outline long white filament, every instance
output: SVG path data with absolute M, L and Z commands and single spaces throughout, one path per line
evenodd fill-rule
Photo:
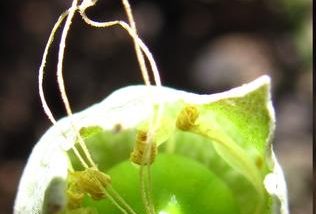
M 66 44 L 66 39 L 75 13 L 78 8 L 78 2 L 77 0 L 73 0 L 71 7 L 68 10 L 68 15 L 62 32 L 61 39 L 59 45 L 58 57 L 57 70 L 57 79 L 58 85 L 61 95 L 62 100 L 64 104 L 67 114 L 70 118 L 70 120 L 72 120 L 71 115 L 72 117 L 72 112 L 66 92 L 63 75 L 63 63 L 64 55 Z M 71 122 L 72 129 L 73 129 L 77 137 L 79 144 L 81 147 L 83 151 L 85 156 L 89 162 L 88 164 L 86 163 L 85 165 L 90 165 L 88 166 L 97 167 L 92 159 L 90 154 L 83 140 L 74 124 L 74 123 Z
M 140 48 L 136 39 L 134 38 L 133 37 L 136 55 L 140 66 L 141 72 L 146 86 L 147 85 L 151 85 L 148 73 L 147 66 L 146 67 L 144 56 Z M 122 0 L 123 5 L 125 9 L 126 14 L 128 18 L 128 20 L 131 28 L 131 30 L 132 28 L 137 36 L 137 30 L 136 25 L 131 9 L 129 2 L 126 0 Z
M 86 23 L 94 27 L 104 28 L 109 27 L 116 25 L 120 26 L 127 31 L 134 41 L 135 50 L 137 55 L 138 60 L 142 72 L 144 80 L 146 84 L 149 88 L 148 92 L 148 96 L 149 100 L 153 107 L 153 112 L 154 114 L 154 108 L 153 95 L 150 86 L 149 75 L 146 67 L 143 52 L 149 61 L 154 78 L 154 82 L 157 87 L 161 87 L 161 82 L 159 72 L 155 61 L 151 53 L 148 48 L 138 36 L 137 34 L 135 22 L 131 12 L 130 6 L 127 0 L 123 0 L 123 4 L 129 20 L 130 25 L 123 21 L 117 21 L 97 22 L 92 20 L 87 17 L 84 10 L 80 11 L 82 17 Z M 146 166 L 148 170 L 144 171 L 145 164 L 141 164 L 140 173 L 140 178 L 142 198 L 144 202 L 147 213 L 151 214 L 155 213 L 153 204 L 150 196 L 151 190 L 150 185 L 151 181 L 150 176 L 150 165 Z M 163 106 L 159 101 L 157 115 L 153 114 L 150 120 L 149 128 L 146 142 L 147 142 L 142 162 L 144 163 L 149 157 L 152 145 L 152 139 L 155 132 L 160 122 L 161 117 L 163 110 Z M 146 82 L 148 79 L 148 83 Z
M 49 50 L 51 45 L 54 40 L 54 37 L 56 32 L 60 26 L 65 17 L 68 15 L 68 11 L 65 11 L 65 12 L 61 14 L 54 26 L 52 30 L 46 45 L 45 48 L 42 59 L 41 64 L 39 70 L 38 81 L 39 93 L 42 105 L 43 108 L 45 113 L 48 117 L 50 121 L 54 124 L 56 124 L 56 120 L 53 115 L 47 103 L 44 92 L 43 87 L 43 82 L 45 71 L 44 69 L 46 65 L 46 61 Z
M 50 121 L 55 125 L 57 123 L 46 101 L 43 87 L 44 71 L 46 63 L 46 59 L 51 45 L 54 39 L 55 33 L 60 26 L 63 20 L 67 17 L 62 33 L 59 45 L 57 69 L 57 81 L 62 100 L 63 102 L 68 116 L 72 119 L 72 112 L 66 91 L 63 75 L 63 63 L 67 36 L 74 16 L 77 10 L 78 10 L 85 22 L 91 26 L 101 28 L 110 27 L 116 25 L 120 26 L 127 31 L 133 40 L 138 62 L 140 66 L 141 73 L 145 84 L 149 87 L 148 96 L 150 101 L 154 109 L 153 95 L 150 88 L 151 84 L 144 56 L 145 55 L 150 65 L 153 75 L 154 83 L 157 87 L 161 86 L 160 76 L 154 59 L 148 48 L 138 36 L 136 26 L 128 0 L 122 0 L 123 5 L 129 21 L 129 24 L 123 21 L 118 20 L 106 22 L 98 22 L 91 20 L 86 16 L 85 11 L 87 8 L 93 6 L 96 2 L 96 0 L 83 0 L 79 6 L 78 4 L 78 0 L 73 0 L 71 7 L 60 16 L 53 28 L 48 40 L 43 56 L 39 71 L 39 93 L 43 108 Z M 85 144 L 73 122 L 70 121 L 73 130 L 76 134 L 80 146 L 88 162 L 87 164 L 75 146 L 72 148 L 75 154 L 83 166 L 83 167 L 88 168 L 89 166 L 96 167 Z M 160 118 L 162 113 L 162 105 L 159 101 L 157 114 L 155 114 L 151 117 L 147 141 L 148 147 L 145 151 L 144 161 L 146 155 L 150 153 L 150 149 L 152 145 L 152 141 L 153 135 L 160 122 Z M 147 180 L 145 181 L 143 176 L 144 201 L 147 213 L 153 214 L 155 213 L 153 204 L 150 201 L 150 166 L 148 166 L 147 176 Z M 114 195 L 117 201 L 115 201 L 127 209 L 126 213 L 135 213 L 124 200 L 112 189 Z M 144 164 L 141 165 L 141 177 L 142 175 Z
M 144 164 L 150 157 L 153 145 L 152 141 L 152 137 L 157 127 L 154 125 L 155 119 L 155 115 L 153 111 L 148 134 L 149 137 L 146 140 L 147 142 L 139 173 L 140 178 L 141 194 L 142 199 L 145 207 L 146 212 L 150 214 L 155 214 L 155 209 L 153 201 L 151 196 L 152 192 L 151 184 L 151 174 L 150 170 L 151 166 L 149 163 L 146 167 Z M 147 86 L 150 86 L 150 82 L 147 67 L 145 61 L 144 56 L 138 43 L 137 39 L 133 38 L 136 55 L 138 60 L 144 81 Z M 137 30 L 135 21 L 132 12 L 131 7 L 128 0 L 122 0 L 125 11 L 128 18 L 129 24 L 134 31 L 137 36 Z M 148 96 L 152 105 L 152 106 L 154 112 L 154 105 L 152 98 L 153 98 L 152 91 L 148 89 Z M 160 113 L 161 106 L 159 102 L 159 111 Z M 147 170 L 144 171 L 145 166 Z M 162 84 L 160 82 L 158 84 Z M 155 81 L 156 84 L 158 83 Z
M 52 30 L 47 43 L 45 47 L 41 64 L 39 70 L 38 81 L 39 93 L 43 109 L 46 114 L 51 122 L 55 125 L 57 125 L 56 119 L 54 117 L 47 103 L 44 92 L 43 87 L 43 83 L 45 71 L 46 61 L 49 50 L 51 45 L 54 40 L 55 34 L 65 17 L 68 15 L 69 11 L 65 11 L 65 12 L 61 14 L 54 26 Z M 78 158 L 82 165 L 86 168 L 88 167 L 88 166 L 76 148 L 77 147 L 73 147 L 73 150 L 75 154 Z M 60 131 L 64 136 L 65 136 L 61 129 Z
M 102 28 L 109 27 L 116 25 L 118 25 L 120 26 L 128 32 L 130 36 L 136 40 L 141 49 L 144 53 L 148 59 L 149 62 L 153 73 L 155 84 L 157 86 L 161 86 L 161 82 L 159 72 L 157 66 L 153 57 L 151 53 L 147 47 L 134 31 L 127 23 L 123 21 L 119 21 L 99 22 L 94 21 L 89 19 L 83 11 L 82 16 L 83 18 L 86 23 L 94 27 Z
M 66 93 L 63 75 L 63 63 L 64 55 L 66 44 L 66 40 L 72 21 L 74 15 L 77 9 L 78 0 L 74 0 L 71 6 L 68 11 L 69 11 L 62 33 L 61 38 L 59 45 L 58 57 L 57 70 L 57 78 L 58 84 L 62 99 L 66 109 L 67 115 L 72 115 L 72 113 L 68 98 Z
M 142 162 L 139 173 L 140 178 L 141 194 L 145 209 L 149 214 L 155 214 L 155 207 L 151 196 L 152 192 L 151 173 L 151 164 L 145 165 L 144 164 L 150 157 L 153 145 L 152 139 L 155 132 L 159 124 L 160 120 L 160 116 L 162 112 L 162 105 L 159 101 L 158 108 L 158 114 L 157 118 L 155 118 L 155 113 L 153 112 L 151 120 L 148 135 L 149 137 L 146 139 L 147 143 L 145 149 L 145 154 L 142 159 Z M 150 86 L 150 82 L 147 67 L 145 63 L 145 59 L 137 40 L 133 37 L 135 50 L 140 67 L 144 81 L 147 86 Z M 128 0 L 122 0 L 123 5 L 130 25 L 132 29 L 137 36 L 137 30 L 135 21 L 132 12 L 131 7 Z M 148 96 L 152 105 L 153 111 L 154 111 L 154 104 L 152 99 L 153 95 L 151 90 L 148 90 Z M 160 77 L 159 78 L 159 83 L 155 79 L 155 84 L 161 86 Z M 156 124 L 154 119 L 157 119 Z M 154 59 L 152 63 L 155 63 Z M 146 171 L 143 169 L 146 167 Z

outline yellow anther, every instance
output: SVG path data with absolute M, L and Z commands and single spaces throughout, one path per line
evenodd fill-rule
M 132 152 L 130 157 L 131 161 L 137 164 L 141 165 L 145 165 L 152 164 L 157 154 L 157 148 L 156 144 L 147 142 L 147 132 L 139 131 L 138 132 L 136 138 L 136 143 L 133 152 Z M 146 153 L 147 150 L 147 155 Z
M 97 200 L 104 199 L 106 196 L 105 192 L 105 188 L 110 184 L 111 180 L 109 176 L 96 169 L 92 168 L 88 168 L 83 171 L 76 172 L 74 173 L 75 179 L 75 184 L 77 188 L 80 192 L 89 194 L 93 199 Z
M 177 119 L 176 124 L 177 128 L 178 128 L 184 131 L 188 131 L 197 124 L 194 124 L 199 116 L 199 114 L 198 109 L 194 106 L 185 106 L 181 111 Z
M 73 209 L 79 208 L 81 205 L 84 197 L 84 193 L 81 192 L 75 189 L 68 189 L 66 195 L 67 193 L 67 197 L 68 201 L 67 204 L 68 208 Z

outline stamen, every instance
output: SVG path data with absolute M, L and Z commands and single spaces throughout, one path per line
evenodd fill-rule
M 152 142 L 149 146 L 147 142 L 147 133 L 142 131 L 138 131 L 136 138 L 136 141 L 133 152 L 131 154 L 131 158 L 130 156 L 131 161 L 139 165 L 148 165 L 152 164 L 157 154 L 157 148 L 155 144 L 153 143 Z M 146 152 L 146 147 L 149 147 L 149 152 Z

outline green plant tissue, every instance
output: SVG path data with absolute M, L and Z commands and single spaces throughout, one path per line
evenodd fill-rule
M 152 199 L 157 214 L 239 213 L 244 214 L 288 214 L 288 210 L 286 186 L 282 170 L 273 152 L 272 143 L 275 126 L 275 117 L 270 95 L 270 77 L 262 76 L 256 80 L 225 92 L 208 95 L 200 95 L 164 87 L 129 86 L 116 91 L 101 102 L 71 116 L 60 120 L 45 133 L 35 146 L 29 158 L 20 181 L 14 207 L 14 214 L 30 213 L 34 214 L 47 213 L 123 213 L 106 199 L 97 201 L 86 195 L 78 208 L 72 210 L 67 207 L 68 200 L 66 195 L 69 170 L 83 170 L 71 149 L 78 140 L 74 128 L 78 130 L 99 169 L 110 176 L 114 187 L 137 213 L 146 214 L 139 192 L 138 168 L 129 159 L 135 141 L 136 131 L 143 131 L 148 128 L 150 119 L 155 111 L 153 107 L 162 103 L 163 109 L 160 124 L 153 138 L 158 147 L 158 154 L 152 165 Z M 184 128 L 178 126 L 180 120 L 185 120 Z

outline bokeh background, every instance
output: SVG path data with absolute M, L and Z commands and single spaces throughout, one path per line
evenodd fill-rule
M 138 26 L 139 33 L 153 53 L 158 64 L 164 85 L 198 93 L 212 93 L 219 92 L 252 80 L 265 73 L 272 77 L 274 105 L 276 109 L 277 127 L 274 145 L 278 156 L 284 168 L 288 183 L 291 214 L 305 214 L 312 213 L 312 151 L 312 114 L 312 0 L 136 0 L 131 2 Z M 0 80 L 0 213 L 11 213 L 18 182 L 31 149 L 50 124 L 43 112 L 38 95 L 37 74 L 43 51 L 51 29 L 61 12 L 71 5 L 71 0 L 12 0 L 1 1 L 0 68 L 1 75 Z M 65 80 L 73 110 L 78 111 L 102 99 L 118 88 L 132 84 L 141 84 L 142 82 L 131 40 L 124 31 L 116 27 L 109 29 L 93 29 L 84 24 L 77 14 L 69 35 L 65 61 Z M 58 95 L 55 74 L 58 38 L 53 47 L 48 60 L 45 87 L 49 103 L 57 118 L 64 116 L 65 112 Z M 96 20 L 126 19 L 119 0 L 99 0 L 96 6 L 88 10 L 88 15 Z

